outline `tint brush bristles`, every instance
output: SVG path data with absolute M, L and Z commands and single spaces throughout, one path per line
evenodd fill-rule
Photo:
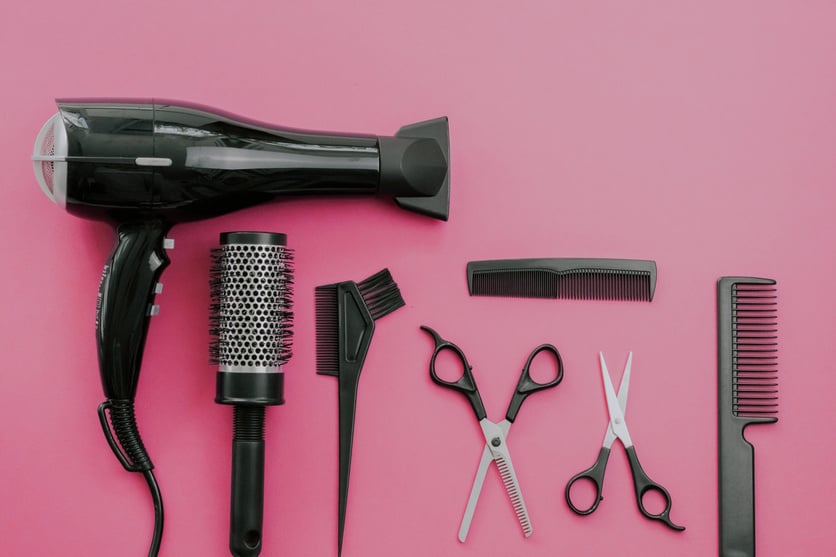
M 733 411 L 735 416 L 768 417 L 774 416 L 778 412 L 777 379 L 777 298 L 775 285 L 768 285 L 739 283 L 734 285 L 731 292 L 732 314 L 732 329 Z
M 388 269 L 383 270 L 357 284 L 359 290 L 366 304 L 373 319 L 377 320 L 386 315 L 405 305 L 404 301 L 399 290 Z

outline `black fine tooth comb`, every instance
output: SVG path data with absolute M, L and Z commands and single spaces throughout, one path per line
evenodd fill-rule
M 338 526 L 338 554 L 341 554 L 346 512 L 356 403 L 360 373 L 374 332 L 375 321 L 404 306 L 404 300 L 388 269 L 384 269 L 359 283 L 348 281 L 315 287 L 317 374 L 338 376 L 339 388 L 339 491 Z
M 506 297 L 651 301 L 655 291 L 657 271 L 655 261 L 645 260 L 576 258 L 546 258 L 542 259 L 523 259 L 472 261 L 467 264 L 468 288 L 471 296 L 495 296 Z
M 777 299 L 775 281 L 770 279 L 745 277 L 722 277 L 718 282 L 718 404 L 719 476 L 719 525 L 720 557 L 755 557 L 754 460 L 754 449 L 744 436 L 745 427 L 754 424 L 769 424 L 777 422 L 778 403 L 777 388 Z

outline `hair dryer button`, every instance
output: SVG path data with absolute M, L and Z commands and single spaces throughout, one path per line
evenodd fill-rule
M 149 307 L 148 311 L 148 315 L 151 316 L 155 316 L 159 314 L 160 310 L 160 306 L 156 304 L 154 304 Z
M 163 290 L 163 284 L 159 282 L 158 281 L 155 285 L 154 293 L 157 294 L 161 294 Z
M 171 238 L 164 238 L 163 243 L 163 248 L 167 250 L 170 250 L 175 248 L 175 240 Z

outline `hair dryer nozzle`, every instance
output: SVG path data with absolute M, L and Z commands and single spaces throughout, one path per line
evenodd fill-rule
M 449 185 L 450 176 L 449 161 L 449 134 L 448 119 L 444 117 L 434 119 L 409 125 L 401 128 L 393 138 L 380 138 L 381 178 L 381 191 L 396 195 L 409 192 L 421 192 L 420 196 L 404 195 L 394 198 L 398 205 L 402 208 L 445 221 L 448 219 L 450 190 Z

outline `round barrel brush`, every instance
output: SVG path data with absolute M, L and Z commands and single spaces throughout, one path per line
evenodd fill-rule
M 212 251 L 210 331 L 213 341 L 210 347 L 210 360 L 218 365 L 216 403 L 234 406 L 234 430 L 233 435 L 230 534 L 230 552 L 237 557 L 251 557 L 259 555 L 262 545 L 264 465 L 264 419 L 266 406 L 284 404 L 282 367 L 291 357 L 292 319 L 292 251 L 287 248 L 285 234 L 258 232 L 227 232 L 220 235 L 220 247 Z

